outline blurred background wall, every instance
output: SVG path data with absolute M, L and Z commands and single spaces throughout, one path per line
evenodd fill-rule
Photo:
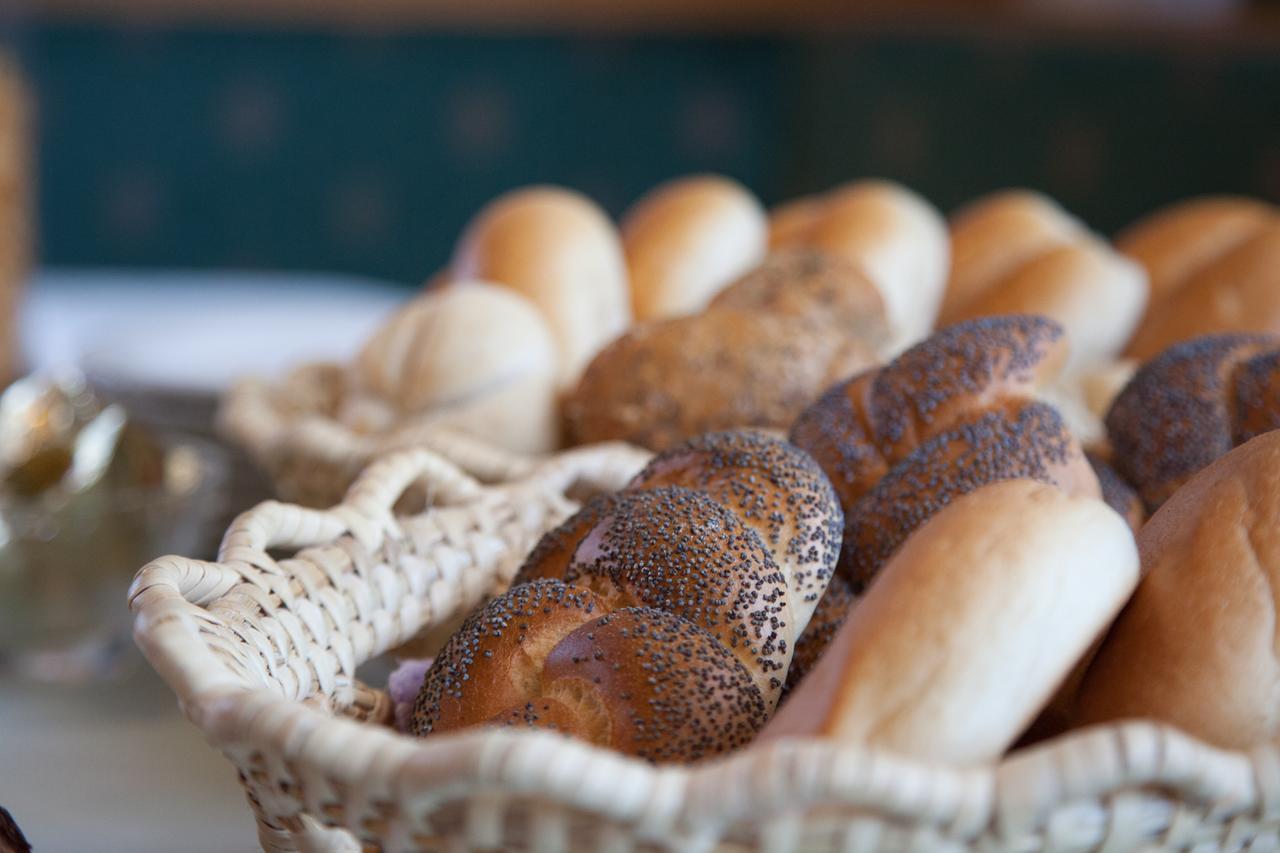
M 770 203 L 858 176 L 883 175 L 909 183 L 946 210 L 993 187 L 1015 184 L 1039 187 L 1106 232 L 1173 198 L 1212 190 L 1280 198 L 1280 61 L 1273 15 L 1257 15 L 1222 32 L 1197 26 L 1111 29 L 948 25 L 928 16 L 894 25 L 823 27 L 821 15 L 780 26 L 717 27 L 699 17 L 693 27 L 506 28 L 477 19 L 435 28 L 426 14 L 364 27 L 356 4 L 329 18 L 314 13 L 259 15 L 234 3 L 199 18 L 153 13 L 174 7 L 153 1 L 140 14 L 91 14 L 71 3 L 32 12 L 19 20 L 13 36 L 38 101 L 40 254 L 43 264 L 324 269 L 419 283 L 446 261 L 450 245 L 467 217 L 496 193 L 526 182 L 556 182 L 582 189 L 615 213 L 654 183 L 680 173 L 713 169 L 740 178 Z M 1172 4 L 1169 14 L 1197 12 L 1196 4 Z M 1199 14 L 1217 14 L 1232 4 L 1209 4 Z

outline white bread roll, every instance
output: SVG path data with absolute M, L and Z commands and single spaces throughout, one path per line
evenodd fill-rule
M 1046 196 L 1030 190 L 1010 189 L 991 194 L 967 205 L 953 215 L 950 222 L 951 256 L 950 273 L 941 310 L 941 323 L 950 323 L 961 317 L 960 312 L 1023 264 L 1050 249 L 1077 241 L 1089 233 L 1082 223 Z
M 558 445 L 558 408 L 556 398 L 556 349 L 544 319 L 527 299 L 499 285 L 475 281 L 453 283 L 420 296 L 398 311 L 366 344 L 350 370 L 355 403 L 363 393 L 384 401 L 398 413 L 392 424 L 411 418 L 417 423 L 439 424 L 520 452 L 547 452 Z M 371 410 L 367 405 L 354 405 L 352 412 Z
M 1211 196 L 1191 199 L 1165 207 L 1129 226 L 1115 240 L 1116 248 L 1144 266 L 1150 278 L 1152 305 L 1176 290 L 1197 272 L 1256 233 L 1269 220 L 1276 216 L 1276 208 L 1255 199 L 1227 196 Z
M 1199 472 L 1168 499 L 1142 529 L 1139 540 L 1144 577 L 1132 601 L 1107 638 L 1087 674 L 1079 696 L 1077 722 L 1085 724 L 1140 716 L 1169 723 L 1223 748 L 1246 749 L 1272 742 L 1280 733 L 1280 665 L 1276 652 L 1276 625 L 1280 604 L 1280 431 L 1270 431 L 1244 443 Z
M 1111 361 L 1127 343 L 1141 318 L 1147 302 L 1147 281 L 1143 268 L 1099 241 L 1086 239 L 1048 249 L 1020 266 L 1009 275 L 970 301 L 956 313 L 956 320 L 1005 314 L 1037 314 L 1057 321 L 1067 331 L 1069 354 L 1062 376 L 1072 378 L 1089 368 Z
M 760 263 L 767 249 L 767 221 L 762 205 L 745 187 L 730 179 L 717 176 L 692 176 L 668 182 L 648 192 L 622 216 L 621 227 L 630 279 L 633 310 L 638 321 L 694 314 L 702 310 L 721 289 Z
M 450 271 L 456 280 L 489 280 L 514 289 L 530 299 L 543 314 L 555 338 L 559 355 L 558 383 L 562 387 L 571 386 L 596 352 L 628 327 L 630 320 L 629 294 L 620 239 L 611 221 L 595 203 L 578 193 L 556 187 L 531 187 L 510 192 L 496 199 L 478 213 L 465 230 L 455 250 Z
M 768 216 L 768 244 L 771 251 L 780 249 L 804 246 L 825 212 L 829 199 L 826 195 L 811 195 L 789 201 L 770 209 Z
M 1022 479 L 990 484 L 954 501 L 911 536 L 860 600 L 822 658 L 762 734 L 761 738 L 822 735 L 844 742 L 874 746 L 926 761 L 962 766 L 996 759 L 1013 743 L 1128 599 L 1138 578 L 1138 556 L 1129 527 L 1121 517 L 1097 499 L 1071 497 L 1054 487 Z
M 893 355 L 927 336 L 937 317 L 947 275 L 949 251 L 945 221 L 926 199 L 895 183 L 869 179 L 836 191 L 829 196 L 820 218 L 805 241 L 807 245 L 842 256 L 856 264 L 879 289 L 886 308 L 892 337 L 884 355 Z

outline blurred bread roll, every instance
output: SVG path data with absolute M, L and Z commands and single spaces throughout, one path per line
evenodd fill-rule
M 527 299 L 504 287 L 480 281 L 457 282 L 423 294 L 396 312 L 365 345 L 351 368 L 351 389 L 355 397 L 371 396 L 398 414 L 395 420 L 411 417 L 423 423 L 439 424 L 520 452 L 546 452 L 558 445 L 558 419 L 555 384 L 557 364 L 555 346 L 544 319 Z
M 939 319 L 946 324 L 973 313 L 961 314 L 970 302 L 981 297 L 994 285 L 1013 273 L 1025 263 L 1047 251 L 1079 240 L 1089 233 L 1081 222 L 1043 194 L 1025 189 L 1010 189 L 993 193 L 967 205 L 952 216 L 950 223 L 951 255 L 950 271 Z
M 588 367 L 576 389 L 565 399 L 565 421 L 572 443 L 624 440 L 654 450 L 663 450 L 700 433 L 748 426 L 783 428 L 827 386 L 874 363 L 874 355 L 865 345 L 836 331 L 801 318 L 758 311 L 743 311 L 725 308 L 694 315 L 637 325 L 601 352 Z
M 933 327 L 941 301 L 947 275 L 949 247 L 945 224 L 939 212 L 924 198 L 902 186 L 888 181 L 868 180 L 853 184 L 828 195 L 822 214 L 803 241 L 805 245 L 847 258 L 861 269 L 881 292 L 892 333 L 886 353 L 893 355 L 927 336 Z
M 1143 361 L 1177 343 L 1203 335 L 1227 332 L 1255 332 L 1280 333 L 1280 217 L 1272 217 L 1249 237 L 1202 268 L 1150 310 L 1128 348 L 1128 354 Z
M 1255 199 L 1229 196 L 1211 196 L 1190 199 L 1167 206 L 1141 219 L 1120 233 L 1115 240 L 1116 248 L 1139 263 L 1147 270 L 1153 305 L 1175 292 L 1194 274 L 1256 233 L 1277 214 L 1276 208 Z
M 622 217 L 621 227 L 631 285 L 632 308 L 638 321 L 686 315 L 701 311 L 722 288 L 760 263 L 767 249 L 767 227 L 765 211 L 758 200 L 742 185 L 725 177 L 708 175 L 682 178 L 658 186 L 635 203 Z
M 631 316 L 625 263 L 617 230 L 599 206 L 579 193 L 556 187 L 529 187 L 508 193 L 491 202 L 474 217 L 460 238 L 452 260 L 451 274 L 457 280 L 480 279 L 505 285 L 529 298 L 541 311 L 553 334 L 559 356 L 558 381 L 562 388 L 571 385 L 594 354 L 628 326 Z
M 1126 602 L 1138 579 L 1138 558 L 1132 534 L 1123 519 L 1097 499 L 1072 497 L 1051 486 L 1016 479 L 989 485 L 958 499 L 931 519 L 910 538 L 855 607 L 821 659 L 761 734 L 760 740 L 812 735 L 876 747 L 929 762 L 968 766 L 997 759 L 1015 741 Z
M 1235 449 L 1206 468 L 1175 493 L 1145 525 L 1138 538 L 1144 576 L 1133 599 L 1108 636 L 1085 677 L 1078 701 L 1077 723 L 1085 724 L 1130 718 L 1146 718 L 1165 722 L 1223 748 L 1246 749 L 1272 742 L 1280 733 L 1280 667 L 1276 652 L 1276 615 L 1280 607 L 1280 431 L 1268 432 Z
M 768 214 L 768 243 L 770 250 L 792 248 L 804 246 L 809 236 L 822 217 L 828 202 L 826 195 L 816 194 L 788 201 L 771 209 Z

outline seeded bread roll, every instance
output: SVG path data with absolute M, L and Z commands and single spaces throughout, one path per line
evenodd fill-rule
M 783 428 L 831 382 L 865 368 L 874 361 L 874 355 L 861 343 L 833 330 L 816 328 L 807 320 L 767 313 L 720 309 L 692 317 L 684 317 L 636 326 L 601 352 L 588 367 L 576 389 L 564 402 L 565 421 L 572 443 L 623 440 L 659 451 L 702 432 L 747 426 Z
M 950 220 L 951 258 L 950 272 L 941 308 L 940 323 L 949 324 L 974 314 L 962 315 L 970 303 L 986 295 L 991 288 L 1017 271 L 1021 266 L 1050 250 L 1076 242 L 1088 235 L 1088 229 L 1082 223 L 1046 196 L 1030 190 L 1012 189 L 998 192 L 979 199 L 955 213 Z
M 520 452 L 547 452 L 558 446 L 559 428 L 555 383 L 557 370 L 555 346 L 544 321 L 533 306 L 521 296 L 495 284 L 471 281 L 454 283 L 419 296 L 396 313 L 365 345 L 350 370 L 346 399 L 340 402 L 349 419 L 357 417 L 361 405 L 376 408 L 383 428 L 409 417 L 421 422 L 439 424 Z
M 420 736 L 483 724 L 548 728 L 657 763 L 697 761 L 747 744 L 768 717 L 764 701 L 742 664 L 708 632 L 664 610 L 626 608 L 603 615 L 592 593 L 549 579 L 514 587 L 472 615 L 441 651 L 428 673 L 410 719 L 410 731 Z
M 747 669 L 770 709 L 777 703 L 796 637 L 785 578 L 759 537 L 730 511 L 703 493 L 673 486 L 616 495 L 608 504 L 592 503 L 584 514 L 598 519 L 575 546 L 566 566 L 558 558 L 560 547 L 538 547 L 512 582 L 518 584 L 551 577 L 596 592 L 609 611 L 629 607 L 649 607 L 669 612 L 705 629 L 734 654 Z M 582 525 L 573 519 L 549 536 L 562 542 L 575 536 Z
M 762 742 L 797 736 L 830 738 L 841 743 L 863 744 L 929 762 L 967 766 L 996 760 L 1011 745 L 1126 601 L 1138 579 L 1138 559 L 1132 534 L 1122 519 L 1097 499 L 1071 497 L 1054 487 L 1021 480 L 992 484 L 958 499 L 913 534 L 856 606 L 819 663 L 792 694 L 759 738 Z
M 555 187 L 531 187 L 507 193 L 486 206 L 469 224 L 457 244 L 450 268 L 454 279 L 485 279 L 512 288 L 530 299 L 542 313 L 553 333 L 559 357 L 558 385 L 569 388 L 596 352 L 628 327 L 631 317 L 626 269 L 618 231 L 596 203 L 578 193 Z
M 1086 452 L 1086 456 L 1098 480 L 1103 501 L 1125 519 L 1135 534 L 1140 530 L 1146 518 L 1146 514 L 1141 499 L 1134 489 L 1114 468 L 1095 453 Z
M 1280 396 L 1269 392 L 1280 379 L 1280 336 L 1235 334 L 1207 336 L 1176 345 L 1141 367 L 1113 404 L 1105 420 L 1117 471 L 1136 488 L 1149 511 L 1154 511 L 1198 471 L 1241 442 L 1280 423 Z
M 882 370 L 873 368 L 835 385 L 799 415 L 789 432 L 789 440 L 810 454 L 828 477 L 838 497 L 842 511 L 846 513 L 888 472 L 890 464 L 876 443 L 877 431 L 869 416 L 869 392 Z
M 1271 217 L 1258 231 L 1193 274 L 1178 288 L 1152 307 L 1138 329 L 1127 350 L 1129 355 L 1140 360 L 1149 359 L 1176 343 L 1200 336 L 1233 332 L 1280 333 L 1280 217 Z
M 1280 431 L 1271 431 L 1235 449 L 1195 475 L 1156 512 L 1142 530 L 1138 538 L 1144 576 L 1133 599 L 1107 637 L 1086 676 L 1078 701 L 1078 725 L 1137 717 L 1161 721 L 1223 748 L 1244 750 L 1272 743 L 1280 733 L 1280 670 L 1275 651 L 1276 614 L 1280 603 Z
M 1147 270 L 1151 289 L 1151 304 L 1155 305 L 1177 290 L 1199 271 L 1255 234 L 1278 213 L 1275 208 L 1260 201 L 1243 197 L 1211 196 L 1189 199 L 1163 208 L 1131 225 L 1115 238 L 1116 248 L 1142 265 Z
M 628 491 L 668 486 L 681 486 L 706 493 L 735 514 L 757 533 L 786 577 L 795 634 L 803 631 L 817 602 L 824 593 L 839 551 L 842 519 L 837 496 L 818 465 L 805 452 L 783 440 L 752 431 L 730 431 L 702 435 L 655 457 L 628 485 Z
M 745 187 L 730 179 L 717 176 L 694 176 L 667 182 L 648 193 L 623 215 L 621 225 L 631 283 L 634 314 L 641 321 L 693 314 L 703 309 L 719 290 L 760 263 L 766 253 L 767 227 L 765 213 L 759 202 Z
M 923 524 L 955 499 L 995 481 L 1015 479 L 1029 479 L 1053 485 L 1074 496 L 1098 497 L 1099 484 L 1080 447 L 1055 409 L 1044 403 L 1016 399 L 930 438 L 894 467 L 847 513 L 839 570 L 857 592 L 865 589 L 899 548 Z
M 807 626 L 796 642 L 790 668 L 787 673 L 781 700 L 785 702 L 788 696 L 814 667 L 846 619 L 856 600 L 851 587 L 841 576 L 833 575 L 825 593 L 818 603 Z
M 728 308 L 743 310 L 758 310 L 806 319 L 819 324 L 829 325 L 875 350 L 883 346 L 889 334 L 883 301 L 877 289 L 853 264 L 838 256 L 809 249 L 788 249 L 773 253 L 758 267 L 729 285 L 712 300 L 709 309 Z

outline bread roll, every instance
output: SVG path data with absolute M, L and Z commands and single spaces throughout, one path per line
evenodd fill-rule
M 842 517 L 836 494 L 816 463 L 804 451 L 780 439 L 752 431 L 733 431 L 702 434 L 655 457 L 628 485 L 628 490 L 649 489 L 662 486 L 680 486 L 702 491 L 738 515 L 749 526 L 756 531 L 781 568 L 790 592 L 795 635 L 806 628 L 811 612 L 824 593 L 839 551 Z
M 933 327 L 942 298 L 948 269 L 949 247 L 945 223 L 939 213 L 926 200 L 902 186 L 886 181 L 870 180 L 853 184 L 830 195 L 822 216 L 806 240 L 807 246 L 839 255 L 856 264 L 878 288 L 885 305 L 892 336 L 885 352 L 896 353 L 925 337 Z
M 837 495 L 843 511 L 847 513 L 889 470 L 890 462 L 877 444 L 878 436 L 870 415 L 869 392 L 881 371 L 873 368 L 835 385 L 799 415 L 789 433 L 789 440 L 812 456 L 829 479 Z
M 783 689 L 781 701 L 785 701 L 789 695 L 816 665 L 845 621 L 856 600 L 851 587 L 842 577 L 833 574 L 825 593 L 816 606 L 808 624 L 795 643 L 793 656 Z
M 739 183 L 720 176 L 696 176 L 670 181 L 652 190 L 632 206 L 622 217 L 622 231 L 631 284 L 634 315 L 641 321 L 692 314 L 701 310 L 721 288 L 760 263 L 767 248 L 767 224 L 764 210 L 757 199 Z
M 1149 511 L 1154 511 L 1198 471 L 1245 439 L 1280 422 L 1280 397 L 1267 392 L 1280 378 L 1280 336 L 1235 334 L 1207 336 L 1176 345 L 1143 366 L 1114 402 L 1105 419 L 1116 469 L 1137 489 Z
M 1238 447 L 1197 474 L 1154 514 L 1138 536 L 1144 577 L 1132 601 L 1113 628 L 1087 674 L 1079 697 L 1077 723 L 1084 724 L 1129 718 L 1146 718 L 1165 722 L 1223 748 L 1248 749 L 1272 742 L 1280 733 L 1280 670 L 1275 645 L 1276 616 L 1280 599 L 1280 432 L 1272 431 Z
M 570 439 L 577 444 L 619 439 L 659 451 L 702 432 L 746 426 L 783 428 L 828 385 L 871 364 L 875 357 L 865 346 L 837 331 L 816 328 L 807 320 L 773 314 L 722 309 L 691 317 L 683 317 L 636 326 L 601 352 L 585 372 L 575 391 L 566 398 L 564 412 Z
M 962 314 L 971 302 L 984 296 L 990 288 L 1014 273 L 1024 264 L 1050 250 L 1077 242 L 1088 235 L 1087 228 L 1048 197 L 1030 190 L 1012 189 L 998 192 L 979 199 L 954 214 L 950 222 L 951 256 L 950 272 L 940 314 L 940 323 L 949 324 L 974 313 Z
M 555 385 L 557 367 L 555 347 L 545 323 L 534 307 L 521 296 L 497 285 L 473 281 L 455 283 L 419 296 L 395 314 L 367 343 L 351 367 L 350 393 L 372 395 L 393 409 L 395 422 L 410 416 L 422 423 L 439 424 L 513 450 L 544 453 L 557 447 L 559 427 Z
M 428 672 L 410 718 L 410 733 L 424 735 L 478 725 L 515 725 L 551 729 L 654 762 L 693 761 L 748 744 L 768 716 L 763 700 L 743 665 L 708 632 L 668 612 L 646 608 L 626 608 L 606 614 L 595 594 L 550 579 L 516 586 L 475 612 L 446 644 Z
M 824 193 L 799 198 L 782 204 L 770 210 L 768 214 L 768 244 L 771 251 L 788 248 L 803 247 L 807 242 L 813 230 L 822 217 L 829 199 Z
M 559 354 L 558 385 L 569 387 L 598 350 L 628 327 L 631 317 L 625 264 L 618 232 L 603 211 L 585 196 L 559 187 L 533 187 L 510 192 L 487 205 L 467 226 L 454 252 L 451 269 L 455 279 L 486 279 L 509 287 L 528 297 L 540 309 L 554 336 Z
M 516 585 L 547 577 L 593 590 L 611 611 L 627 607 L 648 607 L 669 612 L 705 629 L 731 651 L 746 668 L 770 709 L 777 703 L 798 633 L 791 611 L 785 577 L 757 534 L 729 510 L 703 492 L 677 487 L 665 487 L 620 494 L 606 505 L 594 504 L 584 511 L 597 520 L 576 544 L 567 563 L 558 558 L 558 547 L 539 547 L 512 581 Z M 562 544 L 580 530 L 582 525 L 570 518 L 568 530 L 548 534 Z
M 1255 332 L 1280 333 L 1280 217 L 1273 217 L 1247 239 L 1194 274 L 1172 293 L 1154 306 L 1143 321 L 1128 348 L 1128 355 L 1145 361 L 1176 343 L 1203 335 L 1231 332 Z
M 817 324 L 827 325 L 865 344 L 873 350 L 883 346 L 889 335 L 883 300 L 875 286 L 848 260 L 826 253 L 803 248 L 782 250 L 769 255 L 762 264 L 725 288 L 711 301 L 710 310 L 723 308 L 764 311 L 805 319 Z
M 1135 534 L 1140 530 L 1146 518 L 1146 514 L 1140 498 L 1132 486 L 1109 464 L 1095 453 L 1086 452 L 1086 456 L 1098 480 L 1103 500 L 1128 523 Z
M 1152 306 L 1172 294 L 1196 273 L 1252 236 L 1276 216 L 1276 209 L 1260 201 L 1243 197 L 1210 196 L 1186 200 L 1163 208 L 1131 225 L 1116 237 L 1115 247 L 1142 265 L 1148 272 Z
M 1147 300 L 1147 278 L 1141 267 L 1098 241 L 1081 241 L 1048 249 L 1020 266 L 1012 273 L 969 301 L 953 313 L 955 319 L 1006 314 L 1037 314 L 1055 320 L 1067 331 L 1069 354 L 1063 373 L 1072 377 L 1086 369 L 1112 360 L 1125 346 L 1142 316 Z
M 761 742 L 792 736 L 821 736 L 881 748 L 927 762 L 966 766 L 996 760 L 1023 730 L 1128 598 L 1138 578 L 1138 560 L 1132 534 L 1122 519 L 1098 500 L 1071 497 L 1055 488 L 1022 480 L 992 484 L 955 501 L 911 537 L 855 608 L 821 660 L 762 733 Z

